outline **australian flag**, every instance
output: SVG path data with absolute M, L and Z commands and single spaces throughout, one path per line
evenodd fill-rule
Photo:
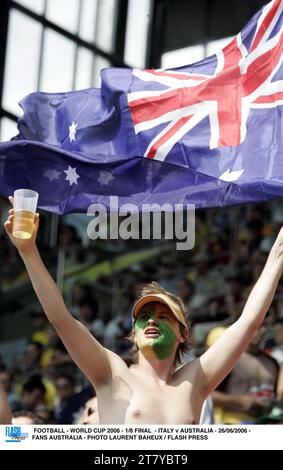
M 144 203 L 195 204 L 197 208 L 217 207 L 268 200 L 283 197 L 283 67 L 282 63 L 283 1 L 273 0 L 259 11 L 239 34 L 224 48 L 214 55 L 194 64 L 171 70 L 145 70 L 110 68 L 103 70 L 101 88 L 62 93 L 34 93 L 24 98 L 20 104 L 24 112 L 18 124 L 19 134 L 11 142 L 0 143 L 0 191 L 5 197 L 21 186 L 36 190 L 40 193 L 39 207 L 56 213 L 83 212 L 93 203 L 101 203 L 109 208 L 109 196 L 119 196 L 119 204 L 134 203 L 141 211 Z

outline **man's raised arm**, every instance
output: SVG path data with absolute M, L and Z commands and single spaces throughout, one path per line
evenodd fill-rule
M 7 233 L 12 242 L 18 250 L 27 270 L 34 289 L 46 315 L 51 324 L 53 325 L 74 361 L 94 385 L 96 387 L 109 381 L 112 377 L 113 367 L 118 366 L 124 362 L 113 353 L 104 348 L 90 333 L 81 323 L 74 319 L 65 306 L 62 296 L 56 284 L 45 267 L 38 251 L 35 241 L 39 223 L 39 215 L 36 213 L 32 237 L 26 240 L 14 238 L 12 234 L 12 227 L 14 215 L 13 208 L 9 213 L 9 217 L 4 225 Z
M 262 323 L 272 301 L 279 281 L 282 273 L 283 265 L 283 227 L 279 233 L 269 255 L 264 268 L 258 280 L 252 290 L 250 294 L 240 318 L 222 334 L 220 338 L 199 358 L 199 374 L 198 379 L 203 385 L 203 392 L 205 396 L 211 392 L 220 383 L 233 367 L 246 348 L 254 333 Z

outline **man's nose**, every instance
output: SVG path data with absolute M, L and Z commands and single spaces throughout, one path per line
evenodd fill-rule
M 151 325 L 152 326 L 157 324 L 156 320 L 154 318 L 150 318 L 148 321 L 148 325 Z

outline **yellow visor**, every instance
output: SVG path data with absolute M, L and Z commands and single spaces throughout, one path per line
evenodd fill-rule
M 132 310 L 132 315 L 133 321 L 137 316 L 142 307 L 148 303 L 153 302 L 160 302 L 168 306 L 168 307 L 177 320 L 186 328 L 188 328 L 188 325 L 186 321 L 184 313 L 176 302 L 165 294 L 150 294 L 142 297 L 136 302 Z

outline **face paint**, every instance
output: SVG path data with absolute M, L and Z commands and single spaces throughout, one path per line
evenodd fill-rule
M 170 320 L 162 319 L 158 318 L 153 311 L 153 309 L 149 310 L 143 311 L 138 316 L 135 325 L 135 329 L 138 348 L 143 352 L 145 356 L 161 359 L 165 359 L 171 355 L 176 344 L 178 334 L 180 334 L 178 322 L 171 324 Z M 151 327 L 148 322 L 151 318 L 155 323 L 154 327 L 158 328 L 160 335 L 152 338 L 146 337 L 144 333 L 146 329 Z

